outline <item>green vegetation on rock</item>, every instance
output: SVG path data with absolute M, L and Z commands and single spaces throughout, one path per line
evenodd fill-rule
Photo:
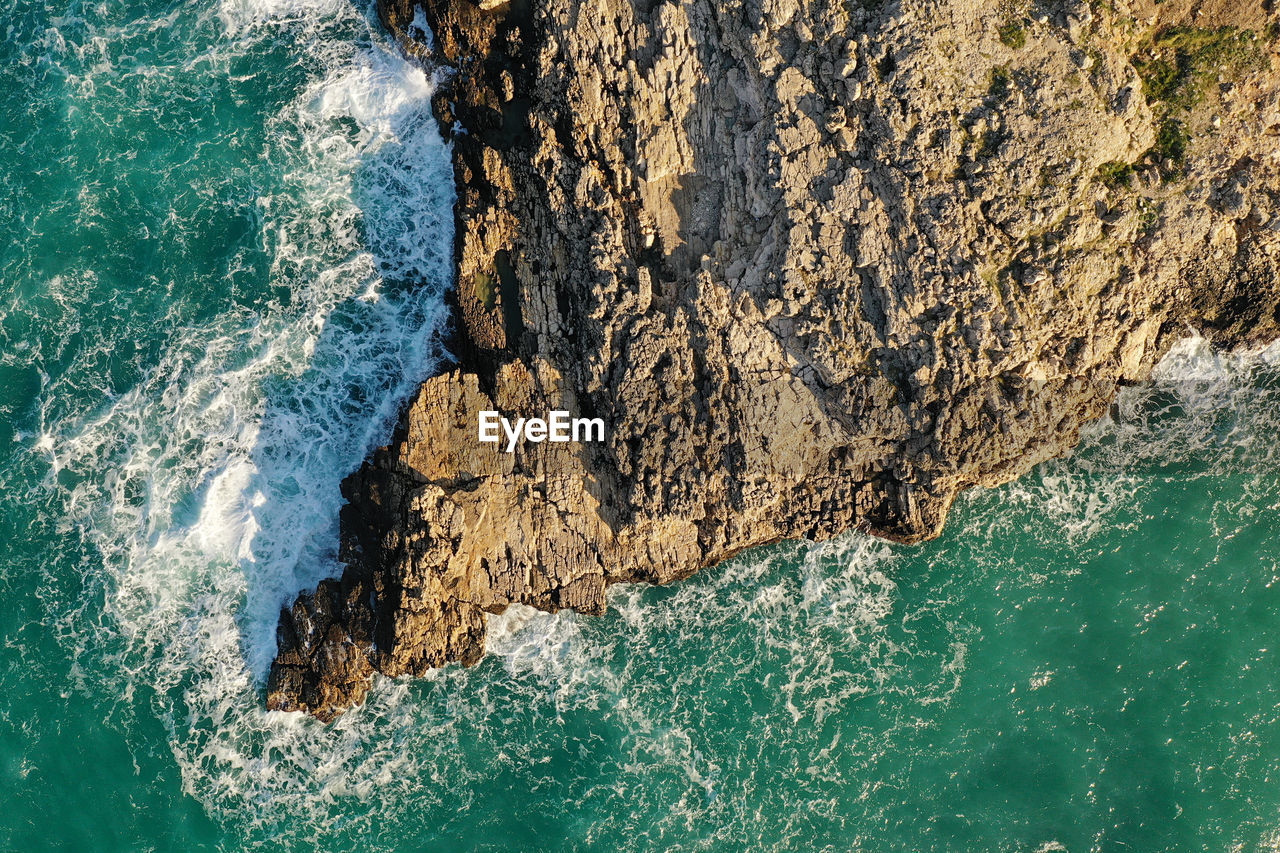
M 989 77 L 988 88 L 988 95 L 998 101 L 1004 101 L 1011 94 L 1013 83 L 1013 78 L 1008 68 L 1003 66 L 992 67 Z
M 1149 44 L 1134 55 L 1132 60 L 1142 79 L 1144 92 L 1149 103 L 1190 110 L 1204 97 L 1207 82 L 1224 73 L 1234 76 L 1257 66 L 1262 58 L 1256 35 L 1251 31 L 1225 26 L 1214 29 L 1175 27 L 1160 32 Z
M 1163 179 L 1170 181 L 1182 176 L 1185 169 L 1187 151 L 1190 140 L 1184 124 L 1179 120 L 1172 118 L 1165 118 L 1158 129 L 1156 143 L 1149 152 L 1149 156 L 1153 157 Z
M 1106 186 L 1110 188 L 1128 187 L 1132 183 L 1134 172 L 1132 164 L 1116 161 L 1110 161 L 1099 166 L 1097 170 L 1097 179 Z
M 1001 26 L 997 31 L 1000 41 L 1007 47 L 1014 50 L 1018 50 L 1024 47 L 1026 43 L 1026 34 L 1024 29 L 1021 24 L 1015 21 L 1012 21 Z
M 1210 91 L 1210 85 L 1220 79 L 1237 77 L 1259 66 L 1264 59 L 1255 32 L 1234 27 L 1200 28 L 1179 26 L 1164 29 L 1147 42 L 1130 58 L 1142 79 L 1143 93 L 1159 120 L 1156 142 L 1147 154 L 1147 160 L 1157 167 L 1164 181 L 1173 181 L 1183 176 L 1190 140 L 1187 125 L 1192 113 Z
M 492 309 L 496 304 L 496 291 L 493 276 L 483 273 L 479 273 L 475 277 L 473 282 L 476 296 L 486 309 Z

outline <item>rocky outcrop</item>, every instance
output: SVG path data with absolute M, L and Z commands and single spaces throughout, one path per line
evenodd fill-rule
M 1226 347 L 1275 338 L 1280 297 L 1280 78 L 1275 70 L 1276 15 L 1263 4 L 1167 0 L 979 3 L 972 0 L 550 0 L 504 3 L 424 0 L 436 61 L 455 69 L 434 107 L 455 140 L 458 368 L 424 383 L 393 440 L 344 483 L 341 580 L 327 582 L 283 612 L 268 704 L 330 718 L 364 696 L 374 671 L 397 676 L 483 655 L 486 617 L 514 603 L 601 613 L 612 582 L 671 582 L 750 547 L 793 537 L 825 538 L 854 528 L 909 544 L 937 535 L 958 490 L 1006 482 L 1075 445 L 1081 427 L 1104 412 L 1121 384 L 1143 381 L 1172 341 L 1194 328 Z M 513 453 L 477 441 L 478 411 L 533 417 L 557 408 L 607 422 L 604 443 L 521 444 Z M 409 50 L 426 55 L 413 0 L 382 0 L 380 14 Z

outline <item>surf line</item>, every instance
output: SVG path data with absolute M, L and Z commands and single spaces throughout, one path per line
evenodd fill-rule
M 548 413 L 548 418 L 518 418 L 514 424 L 495 410 L 483 410 L 479 412 L 478 437 L 480 442 L 499 443 L 502 437 L 499 432 L 499 427 L 508 440 L 504 451 L 511 454 L 521 439 L 534 443 L 549 441 L 558 443 L 603 441 L 605 436 L 605 424 L 602 418 L 573 418 L 566 410 L 554 410 Z

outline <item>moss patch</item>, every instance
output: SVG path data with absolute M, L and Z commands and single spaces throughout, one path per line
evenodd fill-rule
M 1220 75 L 1237 76 L 1261 64 L 1263 57 L 1256 35 L 1250 31 L 1228 26 L 1211 29 L 1176 27 L 1163 30 L 1131 58 L 1142 79 L 1144 92 L 1149 103 L 1190 110 L 1203 99 L 1209 83 Z
M 1138 208 L 1139 216 L 1138 222 L 1142 238 L 1146 238 L 1154 234 L 1159 224 L 1165 205 L 1165 201 L 1156 201 L 1148 199 L 1140 199 Z
M 496 290 L 493 276 L 485 273 L 478 273 L 473 280 L 473 285 L 475 294 L 478 299 L 487 310 L 491 310 L 496 305 Z
M 1000 41 L 1007 47 L 1014 50 L 1018 50 L 1024 47 L 1026 43 L 1026 33 L 1022 25 L 1017 22 L 1008 22 L 998 28 L 997 33 Z
M 1179 26 L 1165 29 L 1148 39 L 1130 59 L 1141 77 L 1144 94 L 1159 122 L 1156 143 L 1147 153 L 1146 160 L 1157 167 L 1163 180 L 1169 182 L 1184 176 L 1190 138 L 1186 125 L 1192 118 L 1192 112 L 1204 99 L 1218 80 L 1237 78 L 1261 65 L 1265 62 L 1259 38 L 1254 32 L 1236 27 L 1200 28 Z
M 1134 168 L 1131 164 L 1115 161 L 1110 161 L 1099 166 L 1096 175 L 1097 179 L 1106 186 L 1113 189 L 1130 186 L 1134 176 Z
M 988 80 L 988 96 L 1000 102 L 1006 100 L 1012 92 L 1013 78 L 1008 68 L 1003 66 L 992 67 Z
M 1183 123 L 1173 118 L 1165 118 L 1158 128 L 1156 143 L 1148 154 L 1154 159 L 1164 181 L 1172 181 L 1182 176 L 1185 170 L 1187 152 L 1190 142 L 1189 136 Z

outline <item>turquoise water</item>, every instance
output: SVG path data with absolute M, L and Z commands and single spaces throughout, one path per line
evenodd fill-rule
M 940 541 L 908 549 L 856 537 L 751 553 L 670 589 L 616 588 L 604 619 L 514 611 L 496 620 L 491 653 L 479 666 L 411 682 L 380 681 L 368 704 L 330 726 L 260 710 L 278 605 L 336 569 L 337 482 L 388 432 L 396 405 L 442 358 L 437 338 L 449 268 L 452 189 L 446 151 L 427 113 L 432 81 L 389 50 L 368 8 L 340 0 L 227 0 L 223 2 L 10 3 L 0 15 L 0 215 L 7 238 L 0 248 L 0 847 L 7 850 L 357 849 L 361 850 L 1280 850 L 1280 686 L 1276 677 L 1280 579 L 1280 355 L 1217 359 L 1190 341 L 1163 364 L 1153 387 L 1126 391 L 1116 417 L 1091 428 L 1079 452 L 1003 489 L 965 494 Z

